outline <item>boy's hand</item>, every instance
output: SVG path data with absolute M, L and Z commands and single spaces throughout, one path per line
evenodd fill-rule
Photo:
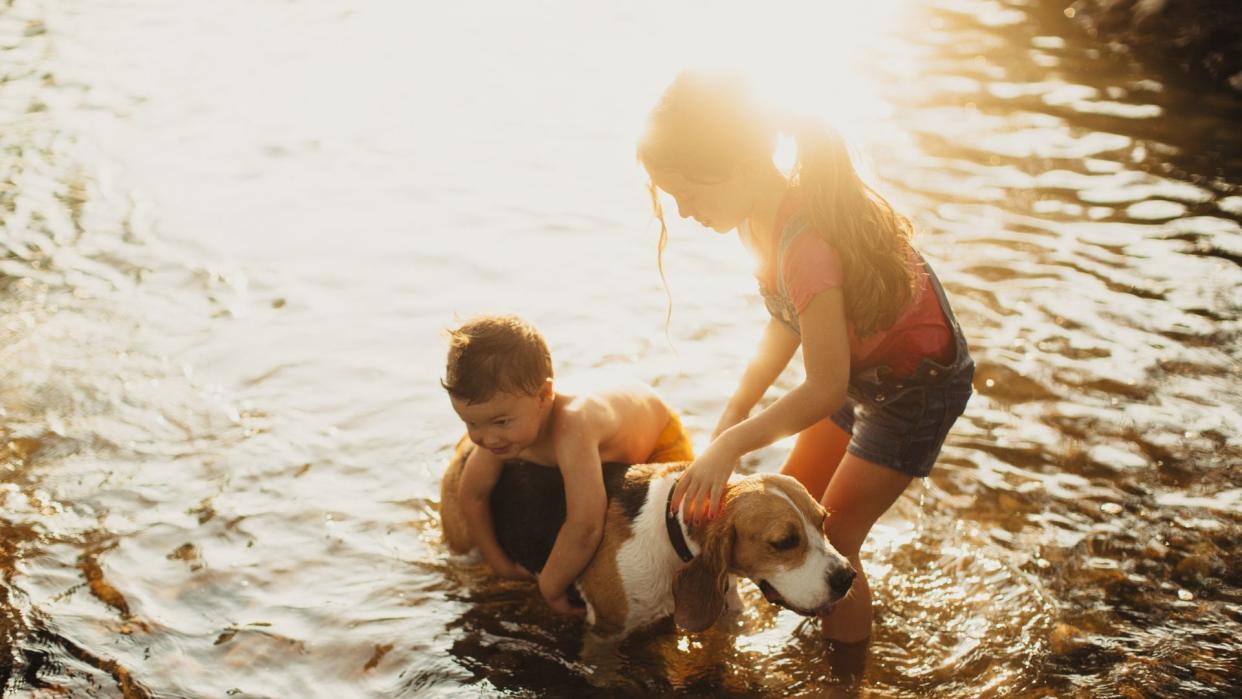
M 492 570 L 498 577 L 502 577 L 506 580 L 534 580 L 535 576 L 518 562 L 510 561 L 505 561 L 503 564 L 493 565 Z
M 554 595 L 544 595 L 544 601 L 555 611 L 566 615 L 581 616 L 586 614 L 585 608 L 580 607 L 569 601 L 569 595 L 566 595 L 565 591 L 562 590 Z
M 572 615 L 577 616 L 586 614 L 586 608 L 575 605 L 575 603 L 569 601 L 569 595 L 566 595 L 566 590 L 548 590 L 544 584 L 547 579 L 539 579 L 539 593 L 552 609 L 564 615 Z
M 690 465 L 677 482 L 670 504 L 673 512 L 680 510 L 688 521 L 696 526 L 706 519 L 713 519 L 719 514 L 721 497 L 727 480 L 738 463 L 738 456 L 733 453 L 720 440 L 716 440 Z

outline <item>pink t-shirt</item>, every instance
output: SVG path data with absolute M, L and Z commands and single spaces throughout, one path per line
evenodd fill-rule
M 852 372 L 883 364 L 891 367 L 897 377 L 911 376 L 925 357 L 943 364 L 949 364 L 955 357 L 953 335 L 926 270 L 919 257 L 911 251 L 909 259 L 918 280 L 914 297 L 891 327 L 863 338 L 856 336 L 852 322 L 848 328 Z M 814 297 L 823 291 L 842 287 L 844 276 L 840 254 L 824 238 L 808 228 L 794 238 L 785 253 L 783 274 L 786 290 L 797 312 L 801 314 Z M 776 289 L 774 269 L 779 235 L 789 217 L 797 210 L 797 199 L 787 195 L 778 214 L 773 239 L 767 249 L 755 249 L 761 260 L 756 275 L 761 283 L 770 289 Z

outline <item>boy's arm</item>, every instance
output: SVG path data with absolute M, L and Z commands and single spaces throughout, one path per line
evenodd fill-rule
M 490 508 L 490 498 L 491 492 L 500 475 L 503 462 L 482 448 L 475 448 L 464 465 L 458 495 L 463 515 L 471 540 L 478 548 L 485 561 L 497 575 L 507 578 L 530 579 L 531 574 L 508 557 L 501 548 L 496 538 Z
M 573 420 L 563 420 L 566 432 L 557 438 L 556 456 L 564 480 L 567 512 L 566 519 L 558 534 L 544 568 L 539 577 L 539 589 L 546 601 L 556 610 L 566 613 L 576 612 L 565 597 L 567 589 L 587 567 L 601 540 L 607 503 L 599 451 L 599 428 L 591 425 L 582 415 Z
M 760 340 L 756 354 L 747 367 L 733 395 L 727 405 L 712 436 L 713 440 L 721 433 L 747 417 L 752 409 L 792 359 L 800 343 L 800 338 L 780 321 L 770 317 Z

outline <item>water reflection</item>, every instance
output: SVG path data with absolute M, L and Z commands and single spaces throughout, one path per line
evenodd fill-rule
M 1239 692 L 1239 571 L 1238 310 L 1242 305 L 1242 104 L 1148 72 L 1085 42 L 1054 4 L 971 0 L 871 3 L 850 23 L 833 3 L 814 6 L 821 20 L 769 27 L 754 7 L 706 16 L 692 9 L 638 4 L 601 17 L 575 4 L 556 7 L 573 33 L 521 9 L 445 8 L 430 21 L 403 3 L 225 4 L 208 12 L 141 0 L 77 7 L 19 4 L 0 10 L 0 113 L 11 127 L 0 131 L 0 310 L 0 688 L 18 696 L 415 696 L 423 693 L 813 695 L 831 692 L 899 696 L 1231 696 Z M 443 328 L 455 313 L 518 310 L 545 328 L 562 375 L 604 366 L 655 383 L 700 435 L 708 433 L 762 316 L 740 249 L 676 224 L 667 260 L 674 292 L 673 354 L 661 338 L 664 301 L 631 140 L 643 111 L 677 65 L 718 60 L 746 63 L 786 105 L 831 116 L 852 135 L 883 187 L 913 216 L 973 344 L 977 397 L 951 436 L 933 478 L 913 488 L 877 530 L 866 554 L 876 581 L 877 626 L 869 652 L 825 646 L 814 624 L 772 608 L 749 586 L 741 619 L 696 637 L 661 626 L 612 649 L 584 649 L 575 622 L 551 618 L 528 586 L 490 581 L 470 562 L 446 558 L 438 539 L 435 494 L 455 425 L 436 383 Z M 748 458 L 744 471 L 773 470 L 787 444 Z

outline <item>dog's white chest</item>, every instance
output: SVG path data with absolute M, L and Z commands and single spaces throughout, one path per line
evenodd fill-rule
M 637 628 L 674 613 L 674 602 L 672 590 L 674 566 L 669 564 L 668 555 L 659 546 L 668 547 L 667 543 L 659 540 L 643 541 L 643 537 L 635 537 L 622 546 L 618 552 L 618 561 L 627 602 L 626 629 Z
M 618 568 L 627 600 L 626 630 L 637 628 L 674 613 L 674 601 L 672 588 L 674 572 L 683 565 L 672 549 L 664 519 L 664 504 L 668 489 L 672 487 L 671 480 L 653 485 L 646 503 L 631 526 L 634 536 L 619 547 L 617 555 Z

